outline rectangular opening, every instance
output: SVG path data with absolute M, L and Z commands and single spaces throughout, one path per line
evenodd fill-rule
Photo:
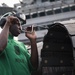
M 65 7 L 61 9 L 64 11 L 62 12 L 66 12 L 70 11 L 70 8 L 69 7 Z
M 45 12 L 48 14 L 46 15 L 52 15 L 53 14 L 53 10 L 49 10 Z
M 44 12 L 39 12 L 39 15 L 40 17 L 45 16 L 45 12 L 43 11 Z
M 30 14 L 26 15 L 26 19 L 30 19 L 30 15 L 28 15 Z
M 47 2 L 49 0 L 41 0 L 41 2 Z
M 70 7 L 72 12 L 73 11 L 75 10 L 75 6 L 72 6 Z
M 61 9 L 56 9 L 54 10 L 55 14 L 61 13 Z
M 31 15 L 33 19 L 34 18 L 38 17 L 38 15 L 39 14 L 35 13 Z

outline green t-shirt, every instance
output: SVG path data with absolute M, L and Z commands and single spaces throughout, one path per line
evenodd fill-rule
M 17 41 L 13 39 L 14 38 L 10 35 L 8 39 L 8 43 L 6 48 L 5 49 L 0 55 L 0 75 L 31 75 L 31 70 L 32 72 L 33 68 L 30 62 L 30 55 L 27 50 L 23 43 Z

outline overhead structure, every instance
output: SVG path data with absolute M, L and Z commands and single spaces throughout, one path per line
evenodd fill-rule
M 46 27 L 53 23 L 58 22 L 63 22 L 64 25 L 65 22 L 63 21 L 67 21 L 67 25 L 69 21 L 74 20 L 75 20 L 75 0 L 20 0 L 20 3 L 14 4 L 14 10 L 16 10 L 16 12 L 20 12 L 21 14 L 21 12 L 25 14 L 26 16 L 26 24 L 23 25 L 23 29 L 26 27 L 32 25 L 33 23 L 37 32 L 36 33 L 39 39 L 39 41 L 42 41 L 43 36 L 47 33 L 47 30 L 45 30 Z M 27 38 L 23 38 L 24 34 L 23 32 L 18 38 L 20 39 L 18 40 L 25 42 L 27 40 L 28 43 L 28 39 Z M 71 25 L 75 22 L 72 23 L 68 25 Z M 39 33 L 41 34 L 38 34 Z

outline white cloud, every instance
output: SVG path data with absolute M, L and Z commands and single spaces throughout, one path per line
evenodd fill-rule
M 20 0 L 0 0 L 0 4 L 1 6 L 3 2 L 4 3 L 11 7 L 15 6 L 13 5 L 20 2 L 18 1 Z

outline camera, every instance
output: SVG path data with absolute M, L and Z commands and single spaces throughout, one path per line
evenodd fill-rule
M 13 16 L 17 17 L 20 21 L 21 25 L 27 24 L 26 23 L 26 18 L 25 14 L 21 13 L 11 12 L 9 12 L 5 14 L 0 18 L 0 26 L 3 27 L 5 25 L 7 16 Z

